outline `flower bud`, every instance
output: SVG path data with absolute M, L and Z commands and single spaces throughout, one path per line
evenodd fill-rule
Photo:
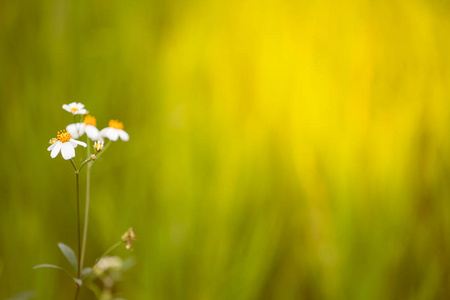
M 131 248 L 131 244 L 137 239 L 137 236 L 136 236 L 132 227 L 130 227 L 127 232 L 125 232 L 122 236 L 122 241 L 126 243 L 126 249 L 133 251 Z
M 94 144 L 94 149 L 98 152 L 99 152 L 103 149 L 104 143 L 105 142 L 101 142 L 97 141 Z

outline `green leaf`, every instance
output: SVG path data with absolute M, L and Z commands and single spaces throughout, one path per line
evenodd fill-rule
M 49 264 L 39 264 L 41 265 L 37 265 L 33 267 L 33 269 L 44 268 L 52 268 L 61 270 L 69 274 L 70 273 L 66 270 L 58 266 Z
M 81 287 L 82 285 L 82 280 L 77 278 L 72 278 L 75 282 L 77 285 Z
M 76 272 L 78 268 L 78 266 L 77 259 L 73 250 L 68 246 L 62 243 L 58 243 L 58 245 L 64 255 L 68 260 L 73 267 Z
M 55 265 L 49 264 L 41 264 L 33 267 L 33 269 L 46 268 L 51 268 L 60 270 L 66 273 L 71 279 L 75 281 L 76 284 L 80 286 L 82 285 L 82 280 L 81 280 L 77 278 L 72 277 L 72 275 L 66 270 L 61 267 Z
M 33 291 L 25 291 L 16 295 L 11 298 L 6 299 L 8 300 L 27 300 L 36 297 L 36 293 Z

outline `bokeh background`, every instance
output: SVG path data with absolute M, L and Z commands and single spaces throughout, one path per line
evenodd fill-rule
M 72 281 L 56 270 L 32 270 L 33 265 L 48 263 L 69 266 L 56 245 L 61 241 L 76 249 L 75 182 L 71 165 L 59 156 L 53 160 L 46 150 L 49 139 L 73 120 L 61 107 L 65 103 L 82 102 L 97 119 L 100 128 L 107 126 L 109 119 L 120 119 L 131 137 L 130 142 L 115 142 L 93 167 L 92 202 L 86 261 L 90 263 L 133 225 L 138 236 L 133 254 L 120 247 L 114 254 L 135 257 L 137 264 L 125 274 L 117 294 L 130 300 L 163 299 L 450 299 L 450 6 L 448 1 L 431 0 L 329 1 L 248 0 L 232 1 L 36 1 L 2 0 L 0 6 L 0 156 L 0 299 L 4 299 L 28 290 L 36 291 L 36 299 L 72 299 L 75 289 Z M 94 299 L 91 292 L 83 290 L 80 299 Z M 83 171 L 81 190 L 85 188 Z

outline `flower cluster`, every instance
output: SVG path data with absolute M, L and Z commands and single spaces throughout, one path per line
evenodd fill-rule
M 61 152 L 63 158 L 66 160 L 72 159 L 75 155 L 75 148 L 79 145 L 86 147 L 86 143 L 76 140 L 82 137 L 85 133 L 88 138 L 94 142 L 94 148 L 97 153 L 103 149 L 104 140 L 117 141 L 119 137 L 124 141 L 129 141 L 129 134 L 123 130 L 123 123 L 117 120 L 111 120 L 106 128 L 99 130 L 97 127 L 97 121 L 95 117 L 89 114 L 82 103 L 71 102 L 73 103 L 63 105 L 62 108 L 68 112 L 73 114 L 74 119 L 76 115 L 81 115 L 82 121 L 67 125 L 65 130 L 62 130 L 57 133 L 57 137 L 50 139 L 50 146 L 46 149 L 51 152 L 51 157 L 54 158 Z

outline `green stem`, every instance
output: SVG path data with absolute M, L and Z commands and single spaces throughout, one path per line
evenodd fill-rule
M 89 156 L 87 159 L 83 161 L 79 169 L 77 170 L 80 171 L 83 167 L 84 165 L 92 160 Z
M 76 190 L 77 210 L 77 222 L 78 242 L 78 273 L 77 278 L 81 279 L 81 266 L 80 262 L 81 248 L 81 239 L 80 218 L 80 213 L 79 192 L 79 171 L 76 167 L 72 159 L 70 160 L 75 170 L 76 180 Z M 81 286 L 77 285 L 77 291 L 76 289 L 75 299 L 79 298 L 78 297 L 80 287 Z
M 77 300 L 80 289 L 81 288 L 77 285 L 76 293 L 75 296 L 75 300 Z
M 78 171 L 72 159 L 70 159 L 70 161 L 74 169 L 75 173 L 79 172 Z
M 89 215 L 90 199 L 90 180 L 91 168 L 93 164 L 93 162 L 87 164 L 86 179 L 86 197 L 85 212 L 84 225 L 83 236 L 82 249 L 80 263 L 80 268 L 82 269 L 83 267 L 85 255 L 86 245 L 87 236 L 88 222 Z M 88 137 L 87 139 L 87 152 L 89 158 L 90 156 L 90 141 Z
M 98 258 L 97 258 L 96 262 L 97 262 L 103 257 L 107 255 L 111 252 L 116 248 L 120 246 L 120 245 L 124 243 L 121 239 L 120 241 L 115 244 L 109 248 Z
M 81 254 L 81 233 L 80 216 L 80 212 L 79 193 L 79 172 L 76 172 L 76 178 L 77 198 L 77 222 L 78 242 L 78 276 L 76 277 L 80 278 L 81 274 L 81 266 L 80 262 Z

